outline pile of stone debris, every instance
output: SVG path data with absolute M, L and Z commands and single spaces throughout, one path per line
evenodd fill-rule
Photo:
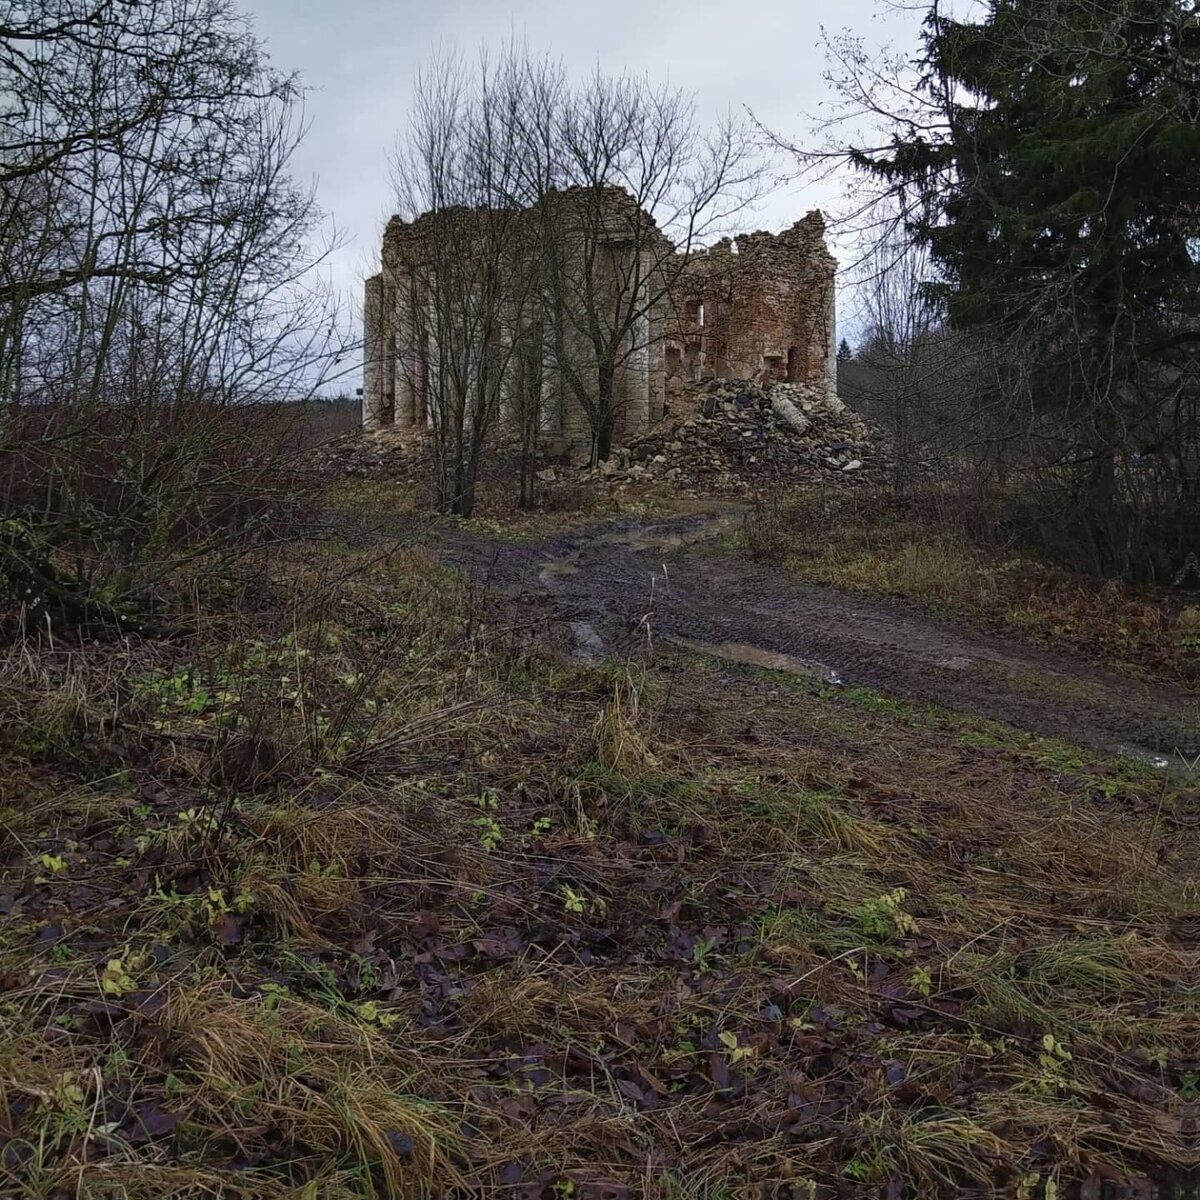
M 333 477 L 345 476 L 404 481 L 428 477 L 431 452 L 429 436 L 423 431 L 387 428 L 365 435 L 356 430 L 320 447 L 313 456 L 312 464 L 319 473 Z
M 742 494 L 783 484 L 790 485 L 836 476 L 847 481 L 873 475 L 889 465 L 886 440 L 834 396 L 829 398 L 820 386 L 777 382 L 765 385 L 736 380 L 713 380 L 671 397 L 671 414 L 649 432 L 614 450 L 612 458 L 596 467 L 549 467 L 538 474 L 542 483 L 604 481 L 617 490 L 654 483 L 698 494 Z
M 610 459 L 594 468 L 586 465 L 548 465 L 537 472 L 541 488 L 586 486 L 617 492 L 662 489 L 697 495 L 746 495 L 759 490 L 835 479 L 848 483 L 875 476 L 891 465 L 887 440 L 840 401 L 815 385 L 716 380 L 675 391 L 667 418 L 628 444 L 615 447 Z M 341 438 L 318 454 L 317 468 L 333 474 L 416 482 L 429 479 L 431 446 L 426 432 L 399 429 Z M 505 462 L 515 471 L 515 447 L 506 447 Z

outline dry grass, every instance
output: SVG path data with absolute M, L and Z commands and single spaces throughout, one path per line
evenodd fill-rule
M 1142 769 L 937 712 L 671 651 L 643 662 L 569 666 L 518 613 L 478 595 L 418 552 L 324 544 L 267 564 L 256 586 L 176 644 L 64 650 L 23 644 L 0 663 L 0 696 L 12 716 L 0 733 L 0 978 L 0 1192 L 13 1196 L 340 1197 L 515 1195 L 659 1197 L 1026 1194 L 1109 1175 L 1164 1177 L 1187 1160 L 1182 1126 L 1170 1118 L 1190 1096 L 1180 962 L 1165 932 L 1184 905 L 1165 831 L 1177 798 Z
M 1195 676 L 1189 649 L 1188 611 L 1179 596 L 1155 589 L 1073 575 L 1016 551 L 996 539 L 996 527 L 966 516 L 967 510 L 951 496 L 937 495 L 901 501 L 889 497 L 843 491 L 836 494 L 801 492 L 764 496 L 747 517 L 742 528 L 742 548 L 752 559 L 782 564 L 807 580 L 865 594 L 901 597 L 935 611 L 985 624 L 1015 635 L 1083 651 L 1096 658 L 1164 678 L 1186 682 Z

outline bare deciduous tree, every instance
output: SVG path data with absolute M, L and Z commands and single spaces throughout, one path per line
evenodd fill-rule
M 636 76 L 608 77 L 598 72 L 568 95 L 557 120 L 556 196 L 545 207 L 545 218 L 552 226 L 546 262 L 549 288 L 560 324 L 554 344 L 557 368 L 589 418 L 593 437 L 593 461 L 609 457 L 620 404 L 615 384 L 621 365 L 647 356 L 653 336 L 651 314 L 666 307 L 689 252 L 729 230 L 762 189 L 762 160 L 745 124 L 730 114 L 709 130 L 700 124 L 693 98 L 683 91 Z
M 0 110 L 0 383 L 6 403 L 0 419 L 0 468 L 10 531 L 5 571 L 33 597 L 28 578 L 34 560 L 47 578 L 69 550 L 80 595 L 101 582 L 110 597 L 150 584 L 185 553 L 212 548 L 226 532 L 245 539 L 252 509 L 265 516 L 272 492 L 265 485 L 265 442 L 247 435 L 276 416 L 275 405 L 317 384 L 335 335 L 327 299 L 305 276 L 315 257 L 307 250 L 319 216 L 310 193 L 294 185 L 287 170 L 304 128 L 296 80 L 271 70 L 244 20 L 227 0 L 47 0 L 32 19 L 27 5 L 0 3 L 0 83 L 8 101 Z M 65 591 L 46 584 L 42 614 L 67 620 Z
M 390 369 L 408 374 L 410 386 L 427 394 L 439 468 L 439 497 L 444 507 L 469 512 L 483 442 L 502 405 L 521 435 L 521 503 L 532 502 L 534 447 L 544 425 L 543 395 L 558 388 L 570 395 L 590 425 L 593 462 L 608 456 L 621 413 L 620 370 L 635 361 L 647 362 L 652 343 L 665 335 L 663 314 L 687 253 L 718 232 L 727 232 L 760 188 L 761 164 L 747 131 L 730 116 L 709 132 L 701 128 L 688 95 L 640 78 L 596 76 L 571 87 L 561 66 L 512 44 L 471 71 L 455 58 L 437 60 L 417 81 L 410 129 L 397 150 L 394 173 L 403 222 L 384 241 L 409 251 L 401 272 L 417 297 L 387 298 L 407 332 Z
M 1003 373 L 994 347 L 949 328 L 942 310 L 928 292 L 936 272 L 926 248 L 910 239 L 897 224 L 882 219 L 867 237 L 852 274 L 851 288 L 857 302 L 857 319 L 863 331 L 857 353 L 839 366 L 839 388 L 843 399 L 890 430 L 894 457 L 893 488 L 899 495 L 909 491 L 920 465 L 934 465 L 942 475 L 968 467 L 976 483 L 986 478 L 988 463 L 1004 468 L 1012 435 L 1012 410 L 1003 388 Z
M 444 510 L 470 516 L 485 442 L 499 413 L 505 389 L 519 388 L 520 367 L 525 363 L 530 306 L 540 282 L 533 228 L 522 202 L 528 182 L 521 82 L 515 61 L 503 58 L 497 68 L 485 54 L 473 74 L 455 57 L 438 58 L 417 78 L 410 128 L 393 158 L 394 177 L 401 213 L 410 223 L 391 226 L 386 250 L 403 258 L 397 279 L 405 294 L 387 299 L 399 318 L 398 345 L 386 348 L 405 396 L 423 398 L 433 433 L 438 503 Z

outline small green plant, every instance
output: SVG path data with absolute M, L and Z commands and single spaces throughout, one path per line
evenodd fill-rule
M 1162 1046 L 1144 1046 L 1142 1052 L 1144 1057 L 1149 1064 L 1156 1066 L 1161 1070 L 1166 1070 L 1169 1064 L 1169 1054 L 1167 1049 Z
M 1010 1046 L 1009 1039 L 1002 1035 L 990 1040 L 977 1033 L 972 1033 L 968 1039 L 967 1046 L 967 1051 L 988 1059 L 1002 1056 L 1008 1053 Z
M 929 997 L 932 992 L 933 982 L 931 974 L 926 967 L 916 967 L 910 976 L 909 983 L 913 990 L 924 997 Z
M 323 863 L 319 860 L 313 859 L 306 865 L 305 873 L 312 876 L 324 878 L 337 878 L 341 876 L 341 869 L 338 863 Z
M 573 889 L 568 885 L 563 885 L 562 890 L 564 901 L 564 907 L 567 912 L 575 914 L 583 914 L 586 909 L 586 901 L 584 896 Z
M 711 968 L 710 957 L 717 943 L 714 938 L 708 937 L 698 939 L 693 946 L 693 961 L 698 971 L 703 974 Z
M 886 1180 L 890 1170 L 890 1166 L 887 1156 L 878 1151 L 863 1151 L 854 1155 L 845 1166 L 844 1174 L 849 1178 L 863 1184 L 879 1184 Z
M 497 820 L 492 815 L 483 815 L 475 819 L 474 823 L 479 831 L 480 844 L 486 853 L 491 853 L 500 845 L 503 836 L 502 830 Z
M 106 964 L 101 976 L 101 988 L 105 995 L 120 998 L 136 990 L 138 985 L 130 973 L 124 960 L 120 959 L 111 959 Z
M 265 1011 L 270 1012 L 277 1010 L 285 1001 L 291 998 L 292 994 L 291 989 L 285 985 L 270 981 L 263 981 L 258 986 L 262 994 L 262 1006 Z
M 718 1036 L 720 1042 L 729 1052 L 730 1060 L 734 1065 L 748 1058 L 752 1058 L 756 1053 L 755 1047 L 740 1045 L 738 1035 L 730 1031 L 722 1031 Z
M 247 889 L 240 889 L 231 899 L 224 888 L 214 888 L 181 895 L 173 886 L 169 891 L 164 891 L 160 884 L 148 897 L 173 915 L 173 919 L 184 927 L 191 927 L 193 931 L 213 928 L 231 911 L 243 917 L 252 911 L 256 903 L 256 896 Z
M 43 1101 L 43 1106 L 49 1111 L 68 1113 L 83 1105 L 86 1093 L 76 1080 L 75 1072 L 67 1071 L 57 1077 L 52 1088 Z
M 366 1001 L 350 1005 L 353 1011 L 364 1021 L 371 1024 L 376 1024 L 382 1029 L 389 1029 L 399 1024 L 401 1018 L 395 1014 L 379 1008 L 375 1001 Z
M 1028 1172 L 1021 1175 L 1017 1182 L 1016 1195 L 1016 1200 L 1034 1200 L 1038 1193 L 1037 1189 L 1042 1177 L 1038 1172 Z M 1058 1200 L 1059 1192 L 1056 1180 L 1052 1177 L 1047 1177 L 1042 1190 L 1043 1200 Z
M 198 810 L 194 808 L 189 808 L 178 813 L 176 819 L 177 825 L 181 828 L 190 832 L 194 832 L 203 837 L 208 837 L 218 831 L 220 822 L 216 814 L 206 810 Z
M 192 716 L 214 715 L 229 716 L 241 697 L 228 668 L 221 668 L 215 672 L 214 686 L 210 689 L 191 666 L 183 666 L 170 673 L 163 671 L 152 671 L 142 678 L 136 689 L 144 696 L 155 702 L 160 714 L 174 713 Z M 161 726 L 164 722 L 160 719 L 155 723 Z
M 1073 1060 L 1069 1050 L 1049 1032 L 1043 1035 L 1037 1064 L 1038 1068 L 1036 1076 L 1032 1082 L 1031 1088 L 1037 1095 L 1049 1095 L 1072 1086 L 1067 1074 L 1067 1065 Z
M 864 934 L 875 937 L 903 936 L 919 933 L 919 925 L 915 918 L 901 907 L 907 896 L 907 889 L 900 887 L 876 897 L 865 900 L 853 911 L 856 921 Z
M 487 854 L 493 852 L 502 841 L 503 833 L 498 821 L 494 815 L 499 809 L 499 797 L 497 793 L 489 789 L 474 798 L 473 802 L 483 813 L 473 821 L 479 832 L 481 846 Z

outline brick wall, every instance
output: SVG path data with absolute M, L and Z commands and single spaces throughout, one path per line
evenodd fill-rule
M 776 235 L 760 231 L 720 242 L 689 257 L 674 289 L 675 318 L 670 327 L 666 352 L 675 372 L 689 378 L 775 378 L 834 387 L 830 374 L 835 370 L 834 279 L 836 264 L 825 245 L 823 216 L 814 210 L 790 228 Z

